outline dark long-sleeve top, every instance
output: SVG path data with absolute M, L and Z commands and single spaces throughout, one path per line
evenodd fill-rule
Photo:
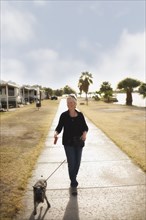
M 55 130 L 56 132 L 57 130 L 58 134 L 63 130 L 62 143 L 63 145 L 67 145 L 72 141 L 74 137 L 81 137 L 83 133 L 83 132 L 88 131 L 88 127 L 85 120 L 83 113 L 80 112 L 76 110 L 77 114 L 77 116 L 75 117 L 71 117 L 69 114 L 69 110 L 68 110 L 64 112 L 60 115 L 60 116 L 58 124 Z

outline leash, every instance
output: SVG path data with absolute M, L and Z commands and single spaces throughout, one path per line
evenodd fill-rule
M 53 171 L 45 181 L 46 181 L 57 171 L 66 160 L 62 161 L 60 165 Z

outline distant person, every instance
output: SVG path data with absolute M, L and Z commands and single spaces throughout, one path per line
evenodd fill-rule
M 38 98 L 36 101 L 36 106 L 38 110 L 40 109 L 41 105 L 40 100 Z
M 71 183 L 70 183 L 72 195 L 77 195 L 77 188 L 78 184 L 77 180 L 77 176 L 79 169 L 81 161 L 83 147 L 85 143 L 86 137 L 88 131 L 88 127 L 85 120 L 83 113 L 79 112 L 76 108 L 77 104 L 77 100 L 76 95 L 72 94 L 67 97 L 67 104 L 68 110 L 62 113 L 60 116 L 58 124 L 55 130 L 54 138 L 57 139 L 59 134 L 62 130 L 63 128 L 62 143 L 64 146 L 68 164 L 68 168 L 69 176 Z

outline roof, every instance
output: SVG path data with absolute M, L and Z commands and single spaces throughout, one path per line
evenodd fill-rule
M 0 80 L 0 86 L 9 86 L 17 88 L 21 87 L 19 85 L 15 83 L 10 81 L 6 82 L 7 81 Z

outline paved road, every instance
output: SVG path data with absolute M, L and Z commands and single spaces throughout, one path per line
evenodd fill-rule
M 69 190 L 70 182 L 68 178 L 67 163 L 65 161 L 50 178 L 47 183 L 47 195 L 48 199 L 51 204 L 51 208 L 47 211 L 46 207 L 46 203 L 43 203 L 38 206 L 38 213 L 34 218 L 33 213 L 33 194 L 32 187 L 37 180 L 41 178 L 46 178 L 66 159 L 65 156 L 64 150 L 61 144 L 61 134 L 56 146 L 53 145 L 53 138 L 54 130 L 57 124 L 60 113 L 65 110 L 65 100 L 61 100 L 59 107 L 51 128 L 47 137 L 44 149 L 39 158 L 28 186 L 28 190 L 24 199 L 25 201 L 25 211 L 17 218 L 20 220 L 31 220 L 35 219 L 40 220 L 42 219 L 47 220 L 146 220 L 146 201 L 145 197 L 146 191 L 145 185 L 146 181 L 145 173 L 131 161 L 129 157 L 122 152 L 109 138 L 90 121 L 86 118 L 89 128 L 88 137 L 84 148 L 82 161 L 80 171 L 78 177 L 79 184 L 77 197 L 70 195 Z

